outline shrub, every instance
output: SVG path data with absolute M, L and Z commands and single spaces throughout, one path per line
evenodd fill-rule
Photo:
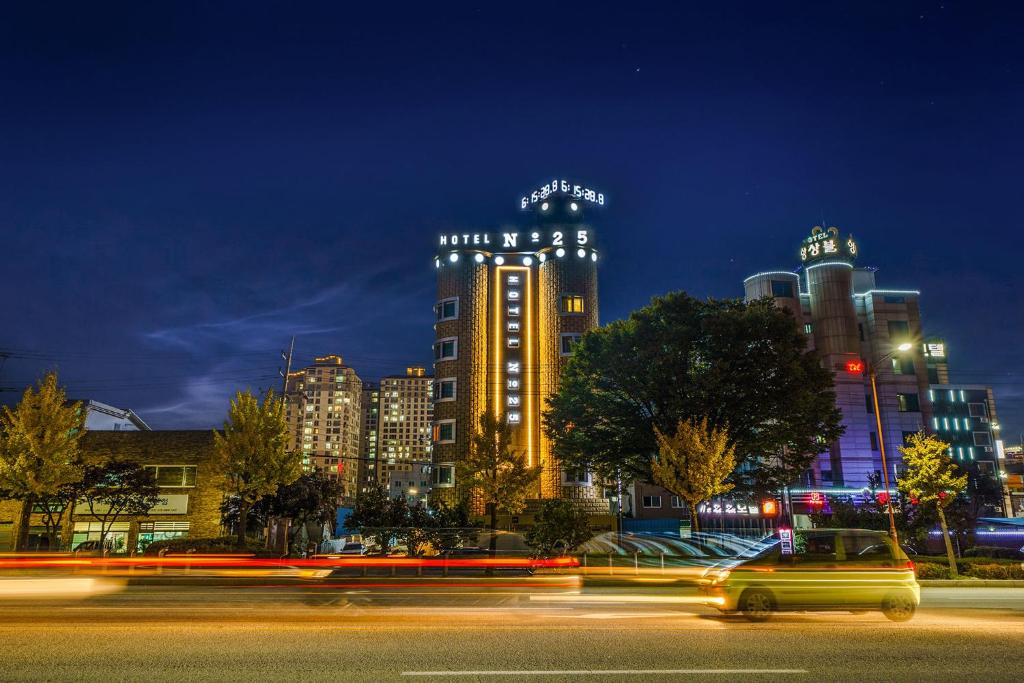
M 262 545 L 258 546 L 251 545 L 239 546 L 234 537 L 219 537 L 217 538 L 180 538 L 156 541 L 147 546 L 144 553 L 145 556 L 158 556 L 161 550 L 166 550 L 166 554 L 183 554 L 189 552 L 204 554 L 252 553 L 260 556 L 276 556 L 280 554 L 266 549 Z
M 918 580 L 939 579 L 950 579 L 950 567 L 934 563 L 916 563 L 916 571 Z
M 976 546 L 967 550 L 963 553 L 964 557 L 992 558 L 1001 559 L 1024 559 L 1024 554 L 1020 553 L 1020 549 L 990 546 Z
M 997 564 L 963 563 L 963 572 L 968 575 L 979 579 L 1016 580 L 1024 580 L 1024 567 L 1020 564 Z

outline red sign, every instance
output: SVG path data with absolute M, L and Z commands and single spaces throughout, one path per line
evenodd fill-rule
M 819 508 L 824 506 L 825 502 L 825 497 L 823 493 L 817 492 L 811 492 L 809 495 L 808 502 L 809 506 L 813 508 Z
M 846 371 L 851 374 L 863 374 L 865 370 L 865 361 L 858 359 L 856 360 L 851 360 L 846 362 L 845 367 Z
M 883 491 L 878 493 L 876 497 L 879 504 L 882 505 L 886 505 L 891 497 L 888 492 Z

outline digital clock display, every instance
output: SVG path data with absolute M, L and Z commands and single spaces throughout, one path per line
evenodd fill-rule
M 605 195 L 592 189 L 565 179 L 554 179 L 521 198 L 521 209 L 526 209 L 531 205 L 546 199 L 551 195 L 558 194 L 574 197 L 601 206 L 605 204 Z

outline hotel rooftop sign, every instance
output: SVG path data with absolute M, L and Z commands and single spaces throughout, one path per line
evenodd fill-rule
M 823 228 L 816 225 L 812 230 L 810 236 L 803 241 L 800 248 L 801 262 L 805 264 L 832 261 L 850 262 L 858 256 L 858 247 L 852 236 L 848 236 L 844 241 L 836 227 Z

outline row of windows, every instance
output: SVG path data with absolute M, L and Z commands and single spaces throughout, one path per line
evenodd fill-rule
M 459 298 L 457 297 L 440 300 L 434 307 L 435 315 L 436 322 L 448 321 L 458 319 L 459 311 Z M 565 294 L 560 297 L 560 311 L 564 314 L 581 314 L 585 313 L 585 305 L 583 296 L 574 294 Z
M 433 346 L 435 361 L 458 360 L 458 337 L 439 339 Z M 560 355 L 565 356 L 571 355 L 573 346 L 580 341 L 582 334 L 576 333 L 563 333 L 560 340 Z M 519 338 L 508 338 L 508 348 L 519 348 Z M 437 383 L 435 383 L 435 400 L 437 400 L 436 390 Z M 452 388 L 454 397 L 454 384 Z
M 642 496 L 642 506 L 645 508 L 662 508 L 662 496 L 657 495 Z M 671 506 L 674 509 L 684 509 L 687 507 L 681 497 L 673 495 L 670 500 Z

